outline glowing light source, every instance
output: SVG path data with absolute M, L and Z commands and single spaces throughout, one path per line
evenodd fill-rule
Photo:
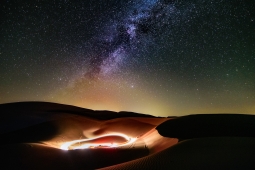
M 124 134 L 114 133 L 116 134 L 110 134 L 98 136 L 94 138 L 84 139 L 75 140 L 63 143 L 60 148 L 60 149 L 65 150 L 69 150 L 93 148 L 114 148 L 124 146 L 131 144 L 136 141 L 137 138 L 133 138 L 128 136 Z M 95 140 L 104 138 L 107 137 L 112 137 L 112 138 L 116 137 L 120 138 L 120 137 L 125 139 L 127 141 L 123 142 L 119 142 L 121 143 L 115 142 L 94 142 Z

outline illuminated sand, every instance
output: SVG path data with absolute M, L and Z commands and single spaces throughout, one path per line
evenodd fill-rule
M 151 116 L 147 116 L 132 114 L 138 117 L 129 117 L 121 115 L 117 113 L 110 113 L 112 117 L 102 118 L 96 119 L 96 113 L 92 116 L 85 113 L 90 111 L 83 112 L 84 110 L 79 111 L 74 114 L 69 112 L 74 108 L 70 107 L 65 108 L 67 111 L 56 109 L 55 105 L 44 103 L 34 103 L 39 106 L 34 107 L 36 108 L 26 107 L 31 110 L 25 111 L 26 115 L 33 115 L 42 118 L 43 121 L 24 126 L 23 124 L 17 124 L 17 127 L 11 128 L 19 130 L 10 130 L 4 133 L 5 138 L 1 143 L 1 155 L 7 167 L 13 169 L 16 165 L 11 162 L 17 162 L 21 163 L 21 168 L 28 169 L 34 168 L 39 169 L 48 169 L 55 168 L 68 169 L 73 168 L 92 169 L 101 168 L 129 161 L 155 153 L 165 149 L 177 143 L 177 139 L 168 138 L 160 136 L 155 128 L 159 124 L 169 119 L 167 118 L 156 118 Z M 6 110 L 6 112 L 11 112 L 13 116 L 20 114 L 18 106 L 16 110 Z M 50 111 L 53 116 L 48 116 Z M 14 152 L 19 154 L 13 155 Z
M 163 118 L 120 118 L 115 119 L 103 122 L 96 130 L 92 132 L 89 130 L 84 130 L 83 132 L 84 136 L 89 136 L 89 139 L 81 139 L 77 140 L 73 139 L 67 139 L 71 142 L 64 143 L 55 147 L 63 149 L 67 149 L 66 146 L 76 143 L 81 143 L 77 148 L 72 149 L 85 148 L 99 148 L 109 146 L 107 147 L 119 148 L 145 149 L 152 153 L 160 151 L 172 145 L 177 143 L 178 141 L 177 139 L 161 137 L 155 129 L 156 125 L 168 119 Z M 51 145 L 51 142 L 45 142 L 50 145 Z M 84 145 L 81 142 L 86 141 Z M 95 129 L 95 127 L 92 128 Z
M 160 136 L 155 128 L 159 124 L 169 119 L 165 118 L 136 118 L 132 117 L 128 118 L 118 118 L 105 121 L 98 121 L 80 116 L 67 117 L 68 118 L 57 121 L 56 125 L 57 125 L 60 132 L 56 136 L 49 140 L 45 141 L 40 141 L 48 146 L 64 150 L 71 150 L 89 148 L 123 148 L 142 149 L 149 150 L 150 153 L 159 151 L 179 142 L 177 139 L 167 138 Z

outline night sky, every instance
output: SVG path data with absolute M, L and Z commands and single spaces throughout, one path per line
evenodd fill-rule
M 44 101 L 68 104 L 98 110 L 131 111 L 160 116 L 178 116 L 199 113 L 248 113 L 255 114 L 255 0 L 129 0 L 81 0 L 72 1 L 64 0 L 60 1 L 52 0 L 5 0 L 0 2 L 0 25 L 0 103 L 5 103 L 23 101 Z

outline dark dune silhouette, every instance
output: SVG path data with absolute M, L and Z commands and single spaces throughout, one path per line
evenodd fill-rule
M 67 113 L 80 115 L 85 116 L 96 119 L 103 120 L 107 120 L 120 117 L 153 117 L 155 116 L 143 114 L 131 112 L 122 111 L 120 112 L 106 111 L 108 110 L 102 111 L 97 111 L 89 109 L 82 108 L 74 106 L 62 104 L 46 102 L 15 102 L 17 103 L 12 103 L 0 104 L 0 108 L 1 112 L 10 113 L 17 113 L 18 111 L 18 114 L 24 113 L 29 115 L 29 114 L 42 113 L 40 112 L 55 113 L 53 114 L 60 113 Z M 1 114 L 0 116 L 3 117 L 7 115 Z
M 150 115 L 121 111 L 123 112 L 103 111 L 96 111 L 88 109 L 78 107 L 74 106 L 55 103 L 45 102 L 15 102 L 17 103 L 12 103 L 0 104 L 0 134 L 6 132 L 19 129 L 20 128 L 27 127 L 31 125 L 35 125 L 39 123 L 45 122 L 75 115 L 79 115 L 87 117 L 98 120 L 108 120 L 120 117 L 154 117 Z
M 115 170 L 130 169 L 255 169 L 255 140 L 254 136 L 255 124 L 255 119 L 253 115 L 230 114 L 192 115 L 180 117 L 158 117 L 130 112 L 96 111 L 62 104 L 42 102 L 20 102 L 16 103 L 0 104 L 0 155 L 2 167 L 9 169 L 103 169 Z
M 177 138 L 181 140 L 196 138 L 207 137 L 222 137 L 226 136 L 233 137 L 255 137 L 255 115 L 229 114 L 201 114 L 199 115 L 192 115 L 184 116 L 177 118 L 169 120 L 161 124 L 156 128 L 161 135 L 167 137 Z

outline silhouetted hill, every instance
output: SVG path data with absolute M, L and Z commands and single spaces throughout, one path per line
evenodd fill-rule
M 121 111 L 123 112 L 103 111 L 97 111 L 79 107 L 68 105 L 55 103 L 45 102 L 15 102 L 17 103 L 12 103 L 0 104 L 0 134 L 12 131 L 18 130 L 18 129 L 36 125 L 40 123 L 43 123 L 72 116 L 78 115 L 98 120 L 108 120 L 117 118 L 132 117 L 149 117 L 153 118 L 154 116 L 143 114 Z
M 161 124 L 156 128 L 161 135 L 166 137 L 177 138 L 181 140 L 196 138 L 211 137 L 255 137 L 255 115 L 233 114 L 201 114 L 197 115 L 191 115 L 179 117 L 172 119 L 168 120 Z
M 33 114 L 33 115 L 43 113 L 55 113 L 53 114 L 60 113 L 64 113 L 75 114 L 84 116 L 100 120 L 107 120 L 116 118 L 127 117 L 155 117 L 151 115 L 150 115 L 131 112 L 124 111 L 118 112 L 110 111 L 102 110 L 104 111 L 99 111 L 68 105 L 55 103 L 45 102 L 15 102 L 17 103 L 12 103 L 0 104 L 0 117 L 4 117 L 8 116 L 7 114 L 15 113 L 16 114 L 24 114 L 28 115 Z

